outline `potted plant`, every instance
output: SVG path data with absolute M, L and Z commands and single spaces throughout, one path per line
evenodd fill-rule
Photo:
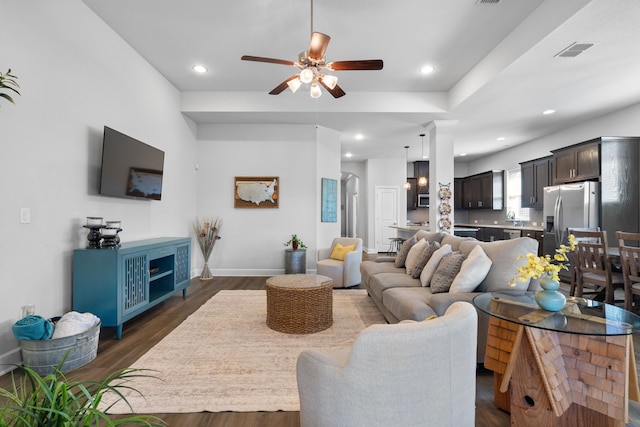
M 5 73 L 0 72 L 0 90 L 8 90 L 13 92 L 18 95 L 20 95 L 18 90 L 19 86 L 16 80 L 17 78 L 16 76 L 11 74 L 11 69 L 7 69 L 9 70 Z M 7 99 L 10 102 L 15 104 L 14 99 L 8 94 L 0 91 L 0 97 Z
M 21 367 L 25 374 L 18 382 L 12 377 L 13 388 L 9 389 L 0 389 L 0 426 L 22 427 L 43 426 L 69 427 L 74 426 L 124 425 L 165 426 L 166 424 L 162 419 L 151 415 L 134 415 L 113 420 L 106 413 L 110 407 L 102 403 L 104 395 L 112 394 L 116 396 L 116 403 L 121 400 L 130 405 L 122 392 L 129 390 L 138 391 L 126 384 L 134 378 L 146 375 L 138 369 L 127 368 L 115 371 L 102 381 L 79 381 L 68 379 L 60 370 L 62 362 L 54 372 L 43 377 L 28 367 Z
M 284 243 L 284 246 L 289 246 L 290 244 L 293 250 L 297 250 L 299 248 L 305 249 L 307 248 L 305 244 L 298 238 L 296 234 L 292 234 L 290 240 Z

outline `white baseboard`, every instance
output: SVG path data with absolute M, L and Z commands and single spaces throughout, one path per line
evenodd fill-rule
M 0 355 L 0 376 L 1 376 L 15 369 L 17 366 L 22 365 L 22 358 L 20 346 Z
M 252 277 L 261 276 L 274 276 L 281 275 L 285 274 L 284 269 L 213 269 L 211 271 L 213 276 L 231 276 L 235 277 L 242 276 Z M 192 270 L 191 277 L 195 278 L 199 276 L 202 270 Z M 317 269 L 307 269 L 305 274 L 316 274 Z

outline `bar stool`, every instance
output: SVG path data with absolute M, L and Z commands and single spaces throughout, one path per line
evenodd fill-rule
M 391 237 L 393 238 L 389 238 L 390 242 L 389 252 L 387 253 L 397 253 L 406 239 L 405 239 L 398 237 Z

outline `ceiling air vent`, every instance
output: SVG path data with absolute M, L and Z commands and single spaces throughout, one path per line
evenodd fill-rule
M 555 55 L 553 57 L 575 57 L 582 53 L 594 45 L 594 43 L 575 42 Z

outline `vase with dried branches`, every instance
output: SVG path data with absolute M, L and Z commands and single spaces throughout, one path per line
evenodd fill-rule
M 216 241 L 221 238 L 220 231 L 222 224 L 222 219 L 219 217 L 209 217 L 205 218 L 196 218 L 194 225 L 194 229 L 204 260 L 204 264 L 200 279 L 203 280 L 208 280 L 213 277 L 208 266 L 208 261 Z
M 9 70 L 5 73 L 0 72 L 0 88 L 3 92 L 0 92 L 0 97 L 4 98 L 10 102 L 15 104 L 14 100 L 9 93 L 4 92 L 5 91 L 10 91 L 20 96 L 19 88 L 19 84 L 17 82 L 17 76 L 11 74 L 11 69 L 7 69 Z

